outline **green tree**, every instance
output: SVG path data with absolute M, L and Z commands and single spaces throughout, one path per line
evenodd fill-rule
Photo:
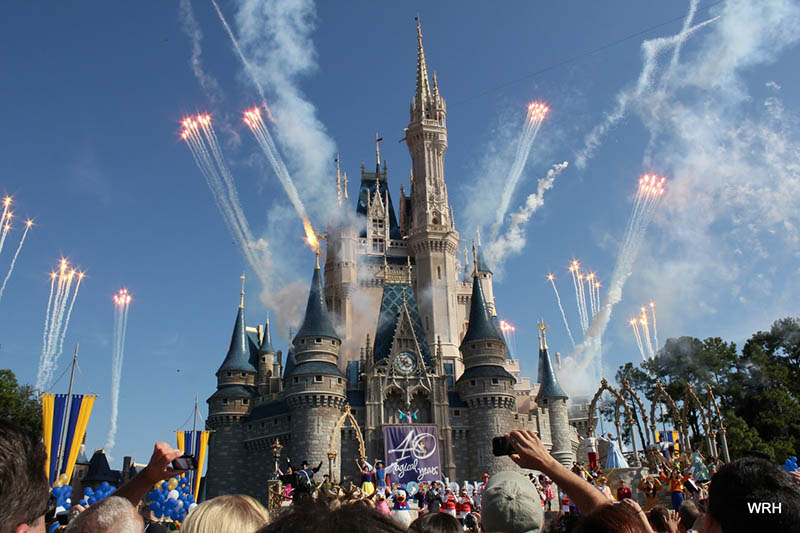
M 0 369 L 0 416 L 4 417 L 37 434 L 42 434 L 42 415 L 41 402 L 32 386 L 19 384 L 15 375 L 10 369 Z

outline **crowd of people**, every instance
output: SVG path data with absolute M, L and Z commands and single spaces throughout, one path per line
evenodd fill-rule
M 653 533 L 698 532 L 719 533 L 800 531 L 800 473 L 791 473 L 761 457 L 744 457 L 721 466 L 711 479 L 706 492 L 685 500 L 673 494 L 683 492 L 692 479 L 680 470 L 664 469 L 640 480 L 636 488 L 645 493 L 644 509 L 633 499 L 631 487 L 619 482 L 614 494 L 596 470 L 577 463 L 569 470 L 556 461 L 533 431 L 513 431 L 507 435 L 515 453 L 510 457 L 522 469 L 533 471 L 527 476 L 513 470 L 485 477 L 473 492 L 437 482 L 422 485 L 414 494 L 390 485 L 381 462 L 369 467 L 361 461 L 362 483 L 345 487 L 332 483 L 325 475 L 318 485 L 312 478 L 322 465 L 312 467 L 305 462 L 281 473 L 287 485 L 295 483 L 287 505 L 270 514 L 257 500 L 245 495 L 218 496 L 201 503 L 189 513 L 179 529 L 186 533 L 380 532 L 453 533 L 467 531 L 493 533 L 561 533 Z M 0 418 L 0 533 L 41 533 L 58 529 L 67 533 L 159 533 L 168 530 L 151 516 L 144 498 L 153 485 L 184 473 L 171 467 L 172 461 L 183 454 L 165 443 L 157 443 L 148 465 L 112 495 L 84 509 L 74 505 L 66 524 L 60 526 L 55 519 L 55 505 L 45 473 L 45 452 L 41 439 Z M 673 510 L 661 505 L 658 495 L 662 488 L 670 490 Z M 554 486 L 559 489 L 559 509 L 548 508 L 548 502 L 554 500 Z M 554 518 L 545 525 L 545 510 Z

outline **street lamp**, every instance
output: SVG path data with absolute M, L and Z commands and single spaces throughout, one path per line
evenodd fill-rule
M 280 443 L 277 437 L 274 442 L 271 446 L 272 452 L 274 459 L 274 471 L 271 479 L 277 479 L 277 475 L 279 470 L 279 459 L 281 451 L 283 447 Z
M 335 462 L 337 456 L 337 452 L 333 450 L 330 450 L 327 455 L 329 463 L 329 471 L 328 473 L 331 484 L 332 483 L 334 482 L 332 474 L 333 463 Z

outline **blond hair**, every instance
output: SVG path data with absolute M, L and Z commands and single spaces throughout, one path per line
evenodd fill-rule
M 227 495 L 214 498 L 199 505 L 188 514 L 181 528 L 182 533 L 247 533 L 254 533 L 268 522 L 269 515 L 266 509 L 252 497 L 245 495 Z

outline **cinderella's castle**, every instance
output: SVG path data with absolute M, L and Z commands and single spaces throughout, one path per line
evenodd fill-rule
M 459 240 L 444 178 L 444 157 L 447 146 L 446 103 L 439 91 L 436 75 L 430 85 L 419 22 L 416 90 L 405 135 L 413 166 L 408 197 L 402 187 L 397 213 L 387 185 L 387 170 L 378 153 L 375 172 L 367 172 L 362 164 L 360 188 L 356 208 L 362 222 L 359 228 L 347 223 L 327 228 L 324 274 L 318 261 L 313 273 L 304 319 L 285 355 L 274 349 L 269 327 L 247 328 L 242 296 L 228 352 L 217 372 L 217 391 L 209 397 L 208 429 L 214 430 L 210 441 L 207 496 L 243 492 L 264 499 L 266 482 L 274 469 L 273 444 L 277 439 L 282 446 L 281 457 L 331 468 L 334 479 L 357 476 L 354 461 L 360 453 L 357 435 L 351 424 L 337 425 L 348 407 L 361 430 L 369 460 L 384 456 L 383 425 L 408 423 L 407 413 L 414 413 L 412 423 L 435 425 L 438 430 L 442 474 L 452 480 L 477 480 L 484 473 L 516 468 L 509 459 L 492 456 L 491 438 L 521 427 L 537 430 L 555 458 L 570 466 L 579 445 L 576 433 L 568 421 L 567 396 L 557 381 L 541 324 L 538 384 L 520 376 L 519 361 L 512 358 L 497 321 L 492 272 L 483 259 L 479 245 L 461 264 Z M 342 188 L 337 174 L 337 190 L 342 209 L 348 209 L 347 180 Z

